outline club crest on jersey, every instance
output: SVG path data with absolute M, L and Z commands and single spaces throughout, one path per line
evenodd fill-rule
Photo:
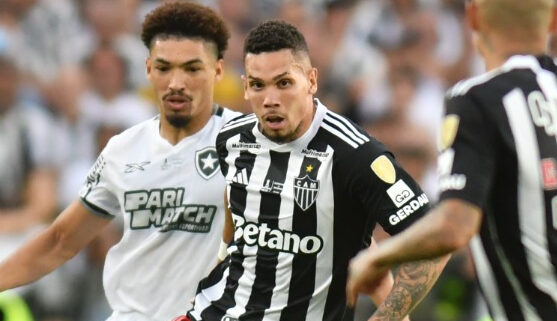
M 195 163 L 198 174 L 202 177 L 207 180 L 213 177 L 219 170 L 219 165 L 218 156 L 215 147 L 207 147 L 195 152 Z
M 303 178 L 295 178 L 294 185 L 294 196 L 296 204 L 305 212 L 309 207 L 313 205 L 316 199 L 319 189 L 319 181 L 311 178 L 306 174 Z

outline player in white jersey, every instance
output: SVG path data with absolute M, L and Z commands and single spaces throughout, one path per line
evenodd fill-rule
M 148 15 L 143 25 L 142 38 L 150 53 L 146 63 L 147 75 L 154 88 L 158 101 L 159 115 L 127 130 L 111 139 L 91 170 L 78 198 L 57 218 L 53 224 L 0 265 L 0 291 L 32 282 L 60 266 L 83 248 L 116 216 L 121 216 L 125 225 L 122 240 L 110 250 L 106 259 L 104 273 L 104 284 L 108 300 L 113 310 L 110 321 L 166 321 L 187 307 L 196 290 L 197 281 L 215 264 L 224 220 L 224 211 L 222 197 L 225 183 L 220 171 L 214 144 L 218 132 L 225 122 L 238 115 L 213 103 L 213 86 L 222 74 L 222 57 L 227 45 L 229 34 L 222 20 L 211 9 L 192 3 L 164 3 Z

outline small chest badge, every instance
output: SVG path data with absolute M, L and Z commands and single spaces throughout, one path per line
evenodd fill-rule
M 213 177 L 219 170 L 219 165 L 218 156 L 215 147 L 206 147 L 195 152 L 195 163 L 197 171 L 201 177 L 207 180 Z
M 305 212 L 309 207 L 313 205 L 316 199 L 318 193 L 319 187 L 319 181 L 311 178 L 306 174 L 303 178 L 295 178 L 294 185 L 294 197 L 296 202 L 300 208 Z

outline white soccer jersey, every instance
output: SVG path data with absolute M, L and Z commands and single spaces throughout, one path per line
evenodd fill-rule
M 112 138 L 91 170 L 80 195 L 83 204 L 96 214 L 109 217 L 123 214 L 124 230 L 122 240 L 108 252 L 104 269 L 104 287 L 107 298 L 114 312 L 109 320 L 128 321 L 168 321 L 190 307 L 189 300 L 194 297 L 197 283 L 216 263 L 224 220 L 223 197 L 225 182 L 219 168 L 219 163 L 214 145 L 216 137 L 223 124 L 240 114 L 218 107 L 204 128 L 173 146 L 159 134 L 159 116 L 141 123 Z

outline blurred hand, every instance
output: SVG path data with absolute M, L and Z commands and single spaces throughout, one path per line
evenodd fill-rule
M 388 277 L 389 269 L 375 266 L 372 251 L 367 250 L 363 250 L 355 257 L 350 261 L 348 278 L 346 287 L 347 301 L 348 305 L 352 307 L 355 305 L 359 293 L 364 293 L 368 295 L 372 295 L 382 283 L 383 280 Z

